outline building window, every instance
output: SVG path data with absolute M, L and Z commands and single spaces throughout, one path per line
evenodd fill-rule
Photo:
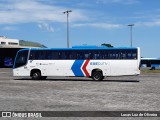
M 7 43 L 10 45 L 18 45 L 18 43 L 10 42 Z
M 1 42 L 2 45 L 5 45 L 7 43 L 5 42 Z

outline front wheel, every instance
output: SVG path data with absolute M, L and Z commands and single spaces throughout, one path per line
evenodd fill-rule
M 37 71 L 33 73 L 31 77 L 32 77 L 33 80 L 39 80 L 41 77 L 41 75 L 39 71 Z
M 98 81 L 103 80 L 104 76 L 103 77 L 102 72 L 96 71 L 95 71 L 92 76 L 92 79 Z

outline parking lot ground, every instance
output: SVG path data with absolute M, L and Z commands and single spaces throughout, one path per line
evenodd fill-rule
M 31 80 L 30 77 L 12 77 L 12 69 L 0 69 L 0 111 L 160 111 L 160 106 L 159 102 L 160 98 L 160 73 L 154 74 L 144 74 L 137 76 L 110 77 L 106 77 L 103 81 L 94 81 L 90 78 L 62 77 L 50 77 L 45 80 Z

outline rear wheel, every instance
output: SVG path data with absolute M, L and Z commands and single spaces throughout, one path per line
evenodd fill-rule
M 41 75 L 39 71 L 34 71 L 36 72 L 33 72 L 31 77 L 32 77 L 33 80 L 39 80 L 41 77 Z
M 98 81 L 103 80 L 104 76 L 103 77 L 102 72 L 98 71 L 95 71 L 92 75 L 92 79 Z

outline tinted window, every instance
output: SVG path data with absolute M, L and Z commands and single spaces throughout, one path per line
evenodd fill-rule
M 105 50 L 33 50 L 30 52 L 30 56 L 29 59 L 32 60 L 56 60 L 60 59 L 64 60 L 63 59 L 67 60 L 84 59 L 137 59 L 137 50 L 126 50 L 122 49 L 122 50 L 117 49 L 119 50 L 112 49 L 114 50 L 109 50 L 103 49 Z
M 49 50 L 45 51 L 47 50 L 32 50 L 30 53 L 29 59 L 32 60 L 42 60 L 51 59 L 53 57 L 51 52 Z
M 25 65 L 27 63 L 28 51 L 29 50 L 25 50 L 18 52 L 15 63 L 15 68 Z

